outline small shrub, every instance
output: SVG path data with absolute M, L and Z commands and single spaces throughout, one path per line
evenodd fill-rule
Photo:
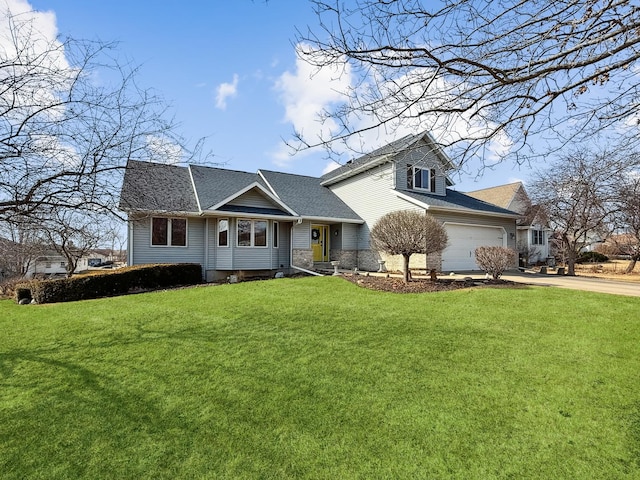
M 486 272 L 492 275 L 493 279 L 499 279 L 502 274 L 509 268 L 515 266 L 517 256 L 517 252 L 510 248 L 493 246 L 482 246 L 475 249 L 476 262 L 479 267 Z
M 22 277 L 14 277 L 3 280 L 0 284 L 0 297 L 6 297 L 10 298 L 15 296 L 16 292 L 16 286 L 20 284 L 25 283 L 25 279 Z
M 610 259 L 607 256 L 599 252 L 593 251 L 589 251 L 591 252 L 586 252 L 582 253 L 576 261 L 576 263 L 580 264 L 587 263 L 601 263 L 606 262 Z

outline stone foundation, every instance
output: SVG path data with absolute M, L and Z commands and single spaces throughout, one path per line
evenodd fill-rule
M 378 253 L 374 251 L 370 250 L 362 250 L 358 252 L 358 269 L 364 271 L 369 271 L 374 272 L 379 269 L 379 265 L 378 260 L 382 259 Z M 389 270 L 388 266 L 385 267 Z
M 344 269 L 353 269 L 357 266 L 358 256 L 358 252 L 355 250 L 330 250 L 330 261 L 339 261 L 340 263 L 339 268 Z
M 314 264 L 313 259 L 313 251 L 310 249 L 293 249 L 292 256 L 292 265 L 309 270 L 313 269 Z
M 437 253 L 435 254 L 431 254 L 427 256 L 423 254 L 413 254 L 410 258 L 410 264 L 409 266 L 411 270 L 424 271 L 429 272 L 432 268 L 438 272 L 441 272 L 442 261 L 441 254 Z M 400 255 L 390 255 L 382 253 L 381 255 L 381 259 L 386 261 L 385 266 L 387 270 L 402 272 L 403 270 L 403 257 Z

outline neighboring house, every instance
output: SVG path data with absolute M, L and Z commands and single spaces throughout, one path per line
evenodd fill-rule
M 370 249 L 369 231 L 377 219 L 389 212 L 408 209 L 432 214 L 443 223 L 449 234 L 449 246 L 442 254 L 428 258 L 417 256 L 411 268 L 433 268 L 443 271 L 476 269 L 474 249 L 485 244 L 516 248 L 516 213 L 447 188 L 452 184 L 447 174 L 455 167 L 427 133 L 408 136 L 355 160 L 319 178 L 263 170 L 253 173 L 193 165 L 185 167 L 134 161 L 129 162 L 122 189 L 120 207 L 128 216 L 128 263 L 132 265 L 160 262 L 192 262 L 201 264 L 207 281 L 223 278 L 236 271 L 312 270 L 321 264 L 337 259 L 343 269 L 378 270 L 380 260 L 386 260 L 388 268 L 396 268 L 395 260 Z
M 640 245 L 635 235 L 628 233 L 622 233 L 620 234 L 612 234 L 605 240 L 597 245 L 594 250 L 602 253 L 608 256 L 613 256 L 628 257 L 636 254 L 636 252 L 640 252 Z
M 28 278 L 35 278 L 63 276 L 67 276 L 67 258 L 52 250 L 44 253 L 35 258 L 30 264 L 25 276 Z M 97 252 L 92 252 L 79 260 L 74 273 L 82 272 L 88 269 L 99 265 L 104 262 L 106 257 Z
M 54 251 L 48 251 L 43 254 L 35 258 L 29 266 L 25 276 L 28 278 L 57 276 L 66 276 L 67 261 L 65 257 Z M 105 257 L 100 254 L 92 251 L 89 255 L 83 257 L 79 260 L 75 270 L 76 273 L 87 270 L 91 267 L 99 265 L 104 261 Z
M 24 245 L 0 237 L 0 280 L 14 276 L 24 276 L 28 278 L 39 277 L 62 276 L 66 275 L 67 259 L 55 251 L 40 244 L 29 243 Z M 100 252 L 95 251 L 80 259 L 77 265 L 76 271 L 83 271 L 94 265 L 103 262 L 105 258 Z
M 516 247 L 523 259 L 529 264 L 533 264 L 547 261 L 550 256 L 550 248 L 551 230 L 548 226 L 548 220 L 542 208 L 537 205 L 533 205 L 522 183 L 516 182 L 510 184 L 468 192 L 467 195 L 518 213 L 517 226 Z

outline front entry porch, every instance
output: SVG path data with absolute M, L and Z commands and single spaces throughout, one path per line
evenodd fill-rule
M 321 262 L 329 262 L 330 258 L 330 231 L 328 225 L 313 224 L 311 227 L 311 243 L 313 254 L 313 260 L 314 264 Z

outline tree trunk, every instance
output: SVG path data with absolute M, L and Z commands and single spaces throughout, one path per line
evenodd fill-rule
M 409 268 L 409 264 L 410 256 L 411 255 L 403 254 L 404 265 L 403 278 L 405 283 L 407 283 L 412 280 L 411 279 L 411 273 Z
M 631 274 L 634 269 L 636 265 L 636 263 L 638 259 L 636 256 L 632 256 L 631 260 L 628 265 L 624 273 L 627 274 Z
M 567 276 L 575 276 L 575 265 L 577 257 L 576 248 L 575 243 L 571 242 L 566 235 L 563 235 L 563 239 L 567 252 Z

